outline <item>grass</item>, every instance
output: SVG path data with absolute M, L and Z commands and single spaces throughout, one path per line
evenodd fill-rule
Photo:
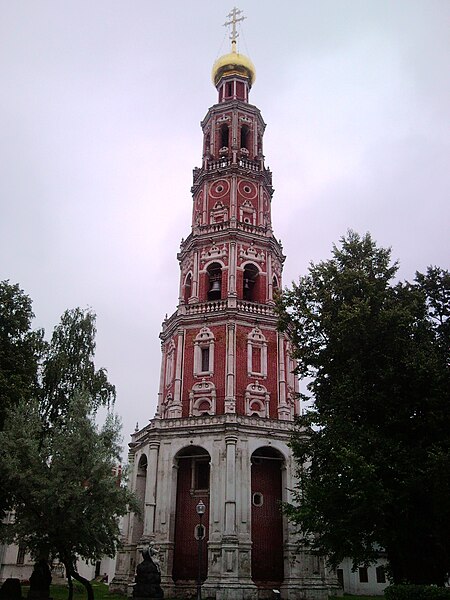
M 114 594 L 110 594 L 108 586 L 106 584 L 93 581 L 91 584 L 93 588 L 95 600 L 124 600 L 125 596 Z M 53 600 L 67 600 L 68 594 L 68 590 L 67 585 L 51 585 L 50 595 Z M 74 589 L 73 600 L 83 600 L 87 597 L 85 589 L 80 583 L 74 581 Z M 384 596 L 361 596 L 345 594 L 342 598 L 345 600 L 382 600 Z M 22 594 L 23 598 L 26 598 L 28 594 L 28 588 L 23 586 L 22 587 Z M 335 596 L 329 600 L 338 600 Z
M 93 588 L 95 600 L 124 600 L 125 596 L 114 594 L 110 594 L 108 586 L 106 584 L 93 581 L 91 584 Z M 68 596 L 68 589 L 67 585 L 51 585 L 50 592 L 50 597 L 54 600 L 67 600 Z M 79 582 L 74 582 L 74 589 L 73 600 L 84 600 L 87 596 L 85 588 Z M 28 588 L 23 586 L 22 589 L 22 597 L 26 598 L 28 594 Z
M 344 600 L 383 600 L 384 596 L 383 595 L 373 596 L 368 596 L 364 595 L 362 596 L 358 595 L 345 594 L 342 598 L 342 596 L 337 598 L 335 597 L 331 599 L 333 600 L 337 600 L 343 598 L 343 599 Z

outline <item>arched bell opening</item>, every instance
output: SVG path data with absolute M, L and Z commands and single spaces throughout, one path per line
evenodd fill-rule
M 203 548 L 200 572 L 202 581 L 206 580 L 208 563 L 207 550 L 207 541 L 209 537 L 209 521 L 210 455 L 205 449 L 198 446 L 188 446 L 181 450 L 175 457 L 175 463 L 178 467 L 177 478 L 175 525 L 174 538 L 173 581 L 196 581 L 198 574 L 198 554 L 192 549 L 197 547 L 199 534 L 203 540 Z M 199 529 L 200 521 L 196 508 L 201 499 L 206 507 L 201 523 L 203 529 Z
M 259 272 L 258 268 L 254 264 L 249 264 L 245 266 L 243 274 L 243 299 L 249 301 L 256 301 L 257 283 Z
M 258 585 L 271 585 L 280 584 L 284 579 L 283 535 L 282 494 L 282 473 L 285 463 L 283 455 L 272 447 L 261 447 L 254 451 L 251 457 L 251 524 L 252 546 L 252 579 Z
M 223 124 L 220 128 L 219 133 L 219 153 L 222 154 L 226 154 L 228 153 L 229 145 L 229 127 L 227 124 Z
M 207 267 L 208 288 L 207 297 L 207 301 L 216 300 L 220 300 L 222 297 L 222 269 L 220 263 L 213 263 Z
M 250 130 L 248 126 L 244 124 L 241 128 L 240 135 L 240 144 L 241 152 L 247 155 L 249 154 L 250 150 Z

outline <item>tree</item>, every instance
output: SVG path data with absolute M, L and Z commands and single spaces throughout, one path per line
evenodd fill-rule
M 38 366 L 45 348 L 42 330 L 32 331 L 31 324 L 34 317 L 31 300 L 20 288 L 17 284 L 11 284 L 7 281 L 1 281 L 0 286 L 0 424 L 0 430 L 3 429 L 6 408 L 16 405 L 22 400 L 36 396 L 38 388 Z
M 118 518 L 126 513 L 130 507 L 136 511 L 136 501 L 127 488 L 122 486 L 114 473 L 120 455 L 120 422 L 110 412 L 101 431 L 96 427 L 93 416 L 91 399 L 85 394 L 76 394 L 66 408 L 64 419 L 60 419 L 49 429 L 38 401 L 22 402 L 9 412 L 4 431 L 0 433 L 0 463 L 3 481 L 14 490 L 15 521 L 8 526 L 7 537 L 27 547 L 35 557 L 55 557 L 64 564 L 69 581 L 74 578 L 85 585 L 89 600 L 93 600 L 93 592 L 89 581 L 77 574 L 76 559 L 95 560 L 103 556 L 114 556 L 119 542 L 119 529 Z
M 312 550 L 328 557 L 334 567 L 345 557 L 351 557 L 355 565 L 371 562 L 381 547 L 387 552 L 392 581 L 443 585 L 450 569 L 450 415 L 449 317 L 450 273 L 431 267 L 426 274 L 417 274 L 414 283 L 393 283 L 398 264 L 390 262 L 390 250 L 378 248 L 370 236 L 350 232 L 333 251 L 331 260 L 310 266 L 309 273 L 279 299 L 280 328 L 291 333 L 300 376 L 311 378 L 308 388 L 314 402 L 313 408 L 300 417 L 292 441 L 292 449 L 299 466 L 299 486 L 295 493 L 295 503 L 286 508 L 289 516 L 299 527 Z
M 15 519 L 11 525 L 3 524 L 0 539 L 22 543 L 36 557 L 57 557 L 65 564 L 70 582 L 72 577 L 83 582 L 88 591 L 88 598 L 92 598 L 92 586 L 75 571 L 76 557 L 91 559 L 114 554 L 118 540 L 118 518 L 126 512 L 129 504 L 136 509 L 134 497 L 113 478 L 112 470 L 119 459 L 119 422 L 110 414 L 102 431 L 97 431 L 93 419 L 99 406 L 111 407 L 115 399 L 115 388 L 108 380 L 106 370 L 94 368 L 96 316 L 91 310 L 76 309 L 65 311 L 48 344 L 44 340 L 44 331 L 31 331 L 33 315 L 30 298 L 16 285 L 3 282 L 0 286 L 0 416 L 0 471 L 3 477 L 0 492 L 0 510 L 14 509 Z
M 115 402 L 115 387 L 108 382 L 106 369 L 95 370 L 94 357 L 95 353 L 96 317 L 91 310 L 76 309 L 64 311 L 59 324 L 55 328 L 43 364 L 43 368 L 41 388 L 41 411 L 51 424 L 64 417 L 70 400 L 77 394 L 84 391 L 90 399 L 91 407 L 94 411 L 100 406 L 109 406 Z
M 37 395 L 39 387 L 38 376 L 38 366 L 45 348 L 42 330 L 34 331 L 30 328 L 33 317 L 31 299 L 21 290 L 17 284 L 11 284 L 7 281 L 1 281 L 0 286 L 0 431 L 3 430 L 5 417 L 7 409 L 16 405 L 21 401 Z M 0 487 L 0 526 L 11 501 L 10 491 L 3 483 Z

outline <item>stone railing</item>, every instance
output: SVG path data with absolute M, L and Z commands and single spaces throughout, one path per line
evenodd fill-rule
M 203 225 L 199 225 L 195 227 L 195 233 L 199 234 L 203 234 L 207 233 L 207 234 L 219 232 L 230 227 L 230 221 L 225 221 L 223 222 L 215 223 Z
M 268 228 L 264 226 L 258 226 L 247 223 L 240 221 L 237 222 L 237 227 L 238 229 L 249 233 L 261 235 L 266 235 Z
M 188 304 L 184 306 L 183 314 L 190 315 L 206 314 L 215 312 L 224 311 L 227 307 L 227 300 L 214 300 L 204 303 Z
M 261 171 L 261 163 L 260 161 L 256 161 L 245 158 L 239 158 L 238 160 L 238 164 L 239 166 L 248 170 L 259 171 Z
M 207 162 L 206 167 L 208 171 L 220 169 L 230 167 L 232 163 L 232 159 L 230 158 L 220 158 L 222 159 L 215 160 L 211 160 Z
M 242 300 L 237 300 L 237 309 L 244 312 L 257 315 L 261 315 L 272 316 L 275 314 L 273 306 Z
M 181 317 L 188 316 L 207 315 L 225 311 L 228 309 L 244 312 L 247 314 L 274 317 L 275 313 L 273 305 L 253 302 L 245 300 L 237 300 L 236 298 L 230 297 L 231 298 L 220 300 L 213 300 L 206 302 L 198 302 L 190 304 L 181 304 L 177 311 L 163 321 L 163 332 L 171 327 L 172 323 Z

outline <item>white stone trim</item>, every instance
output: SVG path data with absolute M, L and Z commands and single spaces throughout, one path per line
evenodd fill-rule
M 197 335 L 194 341 L 194 364 L 193 368 L 194 372 L 194 376 L 198 377 L 211 376 L 214 372 L 214 335 L 210 329 L 204 326 Z M 209 363 L 207 372 L 202 370 L 202 350 L 207 348 L 209 349 Z
M 249 377 L 267 378 L 267 340 L 259 327 L 255 327 L 247 336 L 247 369 Z M 253 371 L 253 348 L 259 348 L 261 353 L 260 360 L 260 371 Z

